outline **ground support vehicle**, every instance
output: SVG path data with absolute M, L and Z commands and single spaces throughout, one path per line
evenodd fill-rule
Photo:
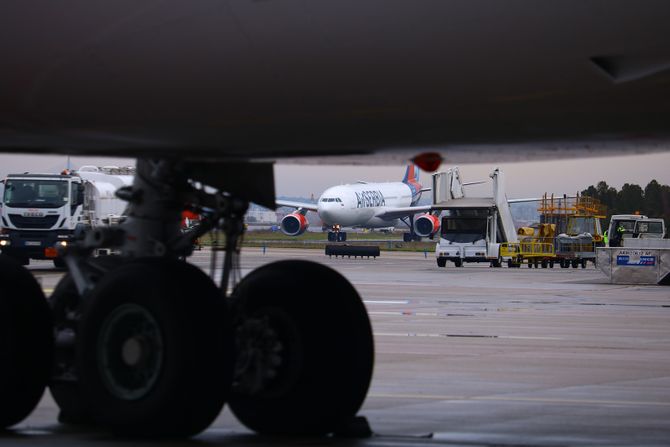
M 650 218 L 646 216 L 637 214 L 629 214 L 627 215 L 613 215 L 610 220 L 608 231 L 609 240 L 607 246 L 616 247 L 624 246 L 624 239 L 659 239 L 664 238 L 666 230 L 663 218 Z
M 538 210 L 541 224 L 551 224 L 555 226 L 554 249 L 557 263 L 563 268 L 574 267 L 586 267 L 588 262 L 596 263 L 596 247 L 605 245 L 600 220 L 606 217 L 606 208 L 596 199 L 582 195 L 556 197 L 545 194 L 540 202 Z
M 483 198 L 472 198 L 464 197 L 458 171 L 451 170 L 433 175 L 433 209 L 441 211 L 440 239 L 436 246 L 436 259 L 438 267 L 445 267 L 448 260 L 457 267 L 461 267 L 465 262 L 489 262 L 492 267 L 500 267 L 502 263 L 500 252 L 500 244 L 506 242 L 517 243 L 516 232 L 508 201 L 505 194 L 502 172 L 497 169 L 491 175 L 493 186 L 493 197 Z
M 595 263 L 596 255 L 596 244 L 590 234 L 570 236 L 564 234 L 556 237 L 555 247 L 558 264 L 563 268 L 567 268 L 571 266 L 575 268 L 579 267 L 586 268 L 588 262 Z
M 502 243 L 500 247 L 500 256 L 502 261 L 506 262 L 509 268 L 519 268 L 523 263 L 527 263 L 528 268 L 540 268 L 554 267 L 556 256 L 554 251 L 554 247 L 552 243 L 529 241 L 524 241 L 513 243 Z
M 128 204 L 114 195 L 117 189 L 131 184 L 133 176 L 133 168 L 103 167 L 85 166 L 74 172 L 64 171 L 60 174 L 45 174 L 29 173 L 8 175 L 3 181 L 2 202 L 0 208 L 0 248 L 2 253 L 13 258 L 23 264 L 28 264 L 30 259 L 53 259 L 55 265 L 60 267 L 64 266 L 58 250 L 67 246 L 76 237 L 89 229 L 104 225 L 115 225 L 119 223 Z M 101 248 L 99 252 L 105 253 L 109 251 Z

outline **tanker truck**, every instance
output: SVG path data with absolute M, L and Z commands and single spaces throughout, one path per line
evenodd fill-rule
M 0 183 L 0 251 L 25 265 L 29 264 L 30 259 L 52 259 L 56 267 L 64 267 L 64 262 L 59 256 L 58 248 L 67 246 L 77 234 L 101 225 L 114 225 L 122 218 L 127 203 L 115 196 L 116 189 L 132 184 L 134 168 L 83 166 L 78 170 L 70 172 L 66 170 L 58 174 L 25 173 L 21 174 L 10 174 Z

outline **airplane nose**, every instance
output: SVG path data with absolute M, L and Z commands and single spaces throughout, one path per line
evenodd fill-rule
M 335 214 L 332 209 L 321 209 L 319 213 L 321 219 L 324 223 L 329 224 L 333 224 L 337 223 L 335 218 Z

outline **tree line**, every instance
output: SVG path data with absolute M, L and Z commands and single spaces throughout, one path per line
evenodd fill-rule
M 649 217 L 660 217 L 664 218 L 666 225 L 666 232 L 670 221 L 670 185 L 662 185 L 655 180 L 651 180 L 644 189 L 640 185 L 625 183 L 620 190 L 610 186 L 604 181 L 600 181 L 596 186 L 591 185 L 580 193 L 597 199 L 607 207 L 607 223 L 612 214 L 634 214 L 638 212 Z

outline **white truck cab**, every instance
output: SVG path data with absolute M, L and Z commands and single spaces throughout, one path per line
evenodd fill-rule
M 63 262 L 58 256 L 58 248 L 67 245 L 72 239 L 77 231 L 83 231 L 87 228 L 114 223 L 122 214 L 127 204 L 115 196 L 116 189 L 131 183 L 133 173 L 124 171 L 115 172 L 112 167 L 102 168 L 87 166 L 73 173 L 64 171 L 60 174 L 40 174 L 36 173 L 10 174 L 3 180 L 0 210 L 0 251 L 24 264 L 28 264 L 30 259 L 53 259 L 56 266 L 62 266 Z
M 623 215 L 612 215 L 608 231 L 608 246 L 615 247 L 623 246 L 625 239 L 659 239 L 665 237 L 665 224 L 663 218 L 650 218 L 643 215 L 629 214 Z

